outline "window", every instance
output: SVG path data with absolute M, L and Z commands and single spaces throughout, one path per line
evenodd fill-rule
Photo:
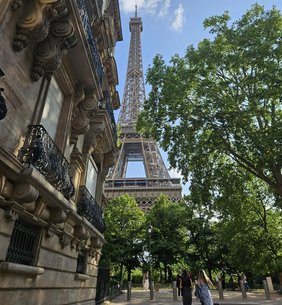
M 97 176 L 98 170 L 96 165 L 94 161 L 93 161 L 91 157 L 88 162 L 87 171 L 86 183 L 86 187 L 94 199 L 95 199 L 97 182 Z
M 39 241 L 40 231 L 41 233 L 40 227 L 35 226 L 25 222 L 19 219 L 15 221 L 13 231 L 10 239 L 10 243 L 8 249 L 6 257 L 6 261 L 11 262 L 28 265 L 33 265 L 34 263 L 37 250 L 37 246 Z
M 57 128 L 58 128 L 59 121 L 62 107 L 63 103 L 64 97 L 63 93 L 54 77 L 53 77 L 50 84 L 46 99 L 46 102 L 43 110 L 43 114 L 41 119 L 41 123 L 44 127 L 52 139 L 55 140 Z
M 85 253 L 81 252 L 79 252 L 78 255 L 77 260 L 77 264 L 76 273 L 84 274 L 85 273 L 86 263 L 86 257 Z

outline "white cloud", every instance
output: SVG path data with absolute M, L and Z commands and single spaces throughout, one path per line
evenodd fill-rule
M 167 15 L 169 9 L 171 4 L 171 0 L 164 0 L 160 9 L 160 11 L 158 15 L 161 17 L 163 17 Z
M 173 168 L 169 170 L 169 174 L 171 178 L 182 178 L 182 176 L 180 172 Z
M 183 27 L 185 22 L 184 9 L 182 5 L 183 4 L 179 4 L 178 8 L 174 11 L 174 21 L 172 23 L 170 28 L 174 31 L 178 31 L 177 32 L 181 31 Z
M 162 17 L 166 15 L 170 6 L 170 1 L 172 0 L 120 0 L 120 8 L 126 13 L 134 13 L 135 11 L 135 6 L 137 5 L 138 12 L 140 10 L 151 13 L 155 14 L 159 11 L 158 15 Z

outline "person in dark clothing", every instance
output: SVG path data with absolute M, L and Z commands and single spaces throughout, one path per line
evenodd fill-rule
M 186 270 L 184 270 L 182 274 L 182 276 L 180 282 L 180 287 L 182 288 L 183 304 L 184 305 L 191 305 L 192 303 L 192 289 L 191 291 L 192 285 L 192 281 L 190 276 Z
M 178 292 L 178 297 L 182 296 L 182 290 L 180 286 L 181 284 L 181 275 L 179 274 L 177 274 L 176 284 Z

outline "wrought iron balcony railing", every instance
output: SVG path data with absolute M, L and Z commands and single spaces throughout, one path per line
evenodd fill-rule
M 102 215 L 103 217 L 103 212 L 101 208 L 92 196 L 88 190 L 85 186 L 81 186 L 80 189 L 80 196 L 77 205 L 77 210 L 78 214 L 86 218 L 99 232 L 103 233 L 106 229 L 106 227 Z
M 69 169 L 69 165 L 67 161 L 63 155 L 45 129 L 42 125 L 29 125 L 29 131 L 24 147 L 20 151 L 19 158 L 21 162 L 25 165 L 29 166 L 32 164 L 46 179 L 50 184 L 64 195 L 64 197 L 68 199 L 74 195 L 74 187 L 70 176 Z
M 85 0 L 78 0 L 77 2 L 79 13 L 85 33 L 86 38 L 88 45 L 90 58 L 91 60 L 91 65 L 93 66 L 93 70 L 96 71 L 100 85 L 102 85 L 102 84 L 104 73 L 100 57 L 96 43 L 91 27 L 91 25 L 87 11 L 87 6 L 86 8 Z
M 117 140 L 117 131 L 116 124 L 113 111 L 111 100 L 108 92 L 104 92 L 104 99 L 100 101 L 99 102 L 99 109 L 104 110 L 106 110 L 109 116 L 111 123 L 111 125 L 113 132 L 114 141 L 116 142 Z

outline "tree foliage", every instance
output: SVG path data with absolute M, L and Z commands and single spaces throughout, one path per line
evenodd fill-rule
M 165 195 L 160 195 L 159 199 L 156 199 L 153 206 L 148 213 L 147 218 L 147 222 L 151 224 L 152 228 L 151 238 L 152 244 L 152 255 L 157 266 L 163 265 L 165 269 L 165 278 L 167 274 L 166 271 L 174 264 L 181 260 L 185 255 L 188 237 L 186 226 L 187 218 L 185 217 L 186 213 L 185 206 L 181 203 L 173 203 Z
M 105 233 L 105 237 L 107 242 L 103 249 L 101 264 L 120 266 L 124 266 L 126 267 L 130 277 L 131 270 L 140 265 L 140 258 L 143 254 L 144 227 L 145 219 L 144 213 L 138 206 L 135 199 L 125 194 L 111 200 L 108 204 L 105 210 L 105 221 L 107 229 Z
M 282 15 L 276 8 L 266 11 L 260 5 L 254 5 L 237 21 L 231 24 L 229 15 L 215 16 L 205 20 L 204 25 L 213 35 L 213 40 L 205 39 L 198 44 L 197 48 L 189 46 L 184 57 L 176 55 L 170 60 L 170 65 L 166 65 L 161 55 L 157 55 L 147 73 L 147 82 L 152 86 L 143 111 L 138 121 L 138 130 L 148 136 L 153 136 L 168 153 L 170 164 L 180 169 L 186 180 L 191 173 L 200 181 L 210 168 L 219 170 L 224 164 L 224 159 L 239 166 L 249 173 L 265 182 L 277 196 L 282 197 L 282 107 L 281 102 L 282 80 Z M 277 200 L 276 204 L 281 208 L 281 201 Z

